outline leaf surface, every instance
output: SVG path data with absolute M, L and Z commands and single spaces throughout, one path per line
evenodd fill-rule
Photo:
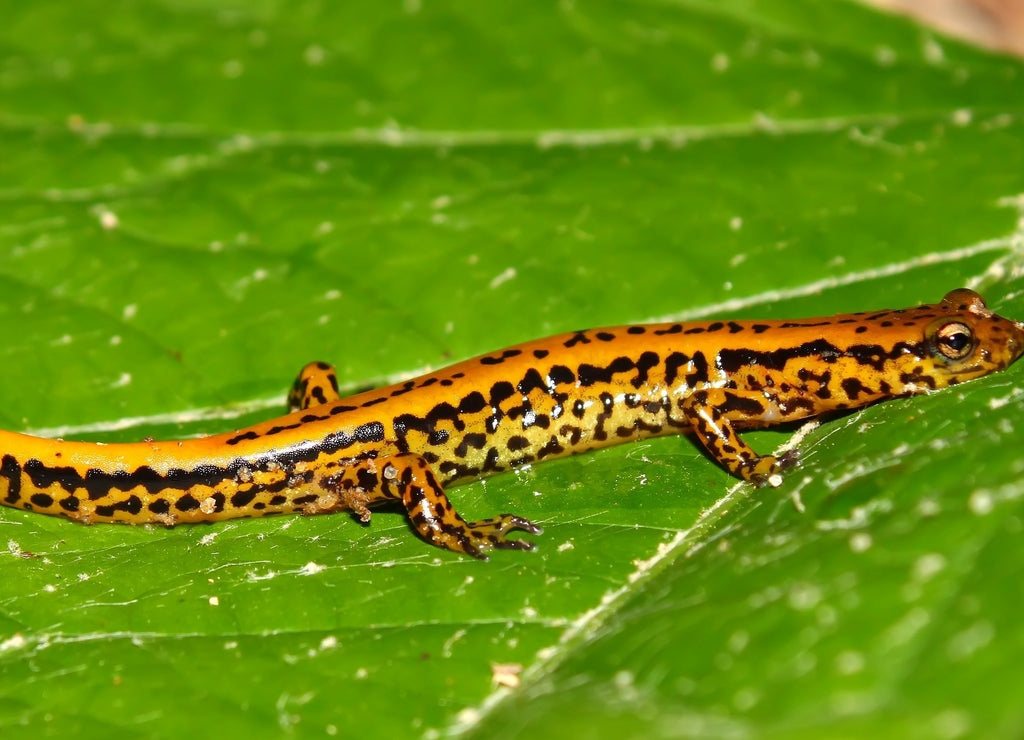
M 346 390 L 378 385 L 527 339 L 582 327 L 671 318 L 794 317 L 934 302 L 953 287 L 974 286 L 1005 316 L 1024 317 L 1021 277 L 1024 156 L 1020 63 L 973 50 L 852 4 L 797 1 L 526 3 L 243 3 L 179 0 L 118 6 L 86 0 L 72 4 L 0 2 L 0 304 L 3 428 L 51 436 L 124 441 L 225 431 L 280 414 L 293 375 L 312 358 L 335 362 Z M 499 552 L 486 564 L 427 547 L 395 511 L 379 511 L 367 527 L 346 516 L 257 520 L 174 528 L 87 526 L 1 509 L 0 728 L 5 736 L 311 735 L 520 737 L 607 736 L 1019 736 L 1023 632 L 1015 609 L 1022 559 L 1019 367 L 950 392 L 888 403 L 802 430 L 803 465 L 778 490 L 756 491 L 729 478 L 684 437 L 630 444 L 458 487 L 452 499 L 468 519 L 510 510 L 545 524 L 538 553 Z M 759 451 L 788 442 L 795 428 L 747 435 Z M 524 669 L 517 690 L 494 686 L 505 665 Z

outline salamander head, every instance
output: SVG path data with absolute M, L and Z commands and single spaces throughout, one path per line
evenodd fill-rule
M 924 329 L 924 338 L 933 365 L 938 386 L 951 385 L 986 375 L 1006 368 L 1024 353 L 1024 323 L 1003 318 L 989 310 L 980 295 L 970 289 L 958 289 L 948 293 L 938 305 L 934 306 L 942 315 L 931 320 Z

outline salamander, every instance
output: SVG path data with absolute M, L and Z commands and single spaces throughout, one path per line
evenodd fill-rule
M 545 460 L 632 440 L 675 433 L 691 433 L 729 474 L 761 486 L 779 486 L 784 471 L 798 463 L 796 451 L 777 456 L 757 454 L 736 432 L 943 388 L 1005 369 L 1024 352 L 1024 324 L 995 315 L 976 292 L 958 288 L 933 305 L 794 320 L 724 320 L 637 325 L 576 331 L 495 351 L 401 383 L 341 398 L 333 367 L 313 362 L 302 369 L 290 395 L 290 414 L 233 432 L 179 441 L 106 444 L 48 439 L 0 431 L 0 502 L 8 506 L 88 523 L 107 522 L 178 524 L 292 512 L 315 514 L 347 511 L 367 523 L 373 506 L 390 502 L 403 506 L 415 531 L 430 544 L 484 559 L 489 548 L 532 550 L 534 545 L 511 532 L 542 533 L 535 523 L 510 513 L 468 523 L 458 514 L 445 492 L 446 486 Z

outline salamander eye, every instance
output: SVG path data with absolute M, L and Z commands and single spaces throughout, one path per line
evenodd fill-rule
M 969 356 L 973 351 L 975 347 L 974 335 L 970 327 L 960 322 L 951 322 L 942 325 L 935 332 L 933 339 L 934 347 L 941 356 L 949 360 L 961 360 Z

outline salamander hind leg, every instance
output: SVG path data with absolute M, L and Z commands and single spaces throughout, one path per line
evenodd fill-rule
M 402 453 L 374 460 L 373 467 L 379 478 L 376 491 L 366 491 L 358 501 L 351 493 L 344 494 L 346 505 L 364 521 L 369 519 L 368 505 L 385 500 L 397 500 L 402 502 L 412 524 L 423 539 L 441 548 L 464 553 L 483 560 L 488 559 L 482 552 L 490 548 L 526 550 L 534 550 L 534 544 L 528 541 L 507 538 L 509 533 L 519 531 L 535 534 L 543 533 L 541 527 L 523 518 L 510 514 L 504 514 L 488 519 L 467 523 L 455 510 L 426 460 L 415 453 Z M 354 478 L 349 470 L 338 476 L 331 486 L 339 489 Z
M 757 422 L 764 421 L 775 410 L 762 394 L 758 394 L 726 389 L 717 388 L 695 391 L 682 402 L 681 407 L 696 435 L 714 459 L 733 475 L 761 486 L 779 486 L 782 481 L 782 472 L 796 465 L 798 461 L 798 451 L 792 450 L 778 457 L 770 455 L 759 455 L 739 437 L 733 426 L 733 421 L 744 421 Z
M 333 402 L 340 399 L 335 368 L 327 362 L 312 362 L 302 368 L 289 394 L 288 402 L 291 411 L 303 410 L 320 405 Z

